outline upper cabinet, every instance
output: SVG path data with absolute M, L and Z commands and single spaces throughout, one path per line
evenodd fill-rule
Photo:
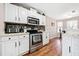
M 38 18 L 40 22 L 39 25 L 45 25 L 47 23 L 45 22 L 46 20 L 45 16 L 38 14 L 37 11 L 29 10 L 27 10 L 27 9 L 20 6 L 18 6 L 11 4 L 6 4 L 4 5 L 5 7 L 5 22 L 11 22 L 18 23 L 22 23 L 27 24 L 27 18 L 28 16 L 36 18 Z
M 40 25 L 46 25 L 46 17 L 42 15 L 41 14 L 39 18 L 40 20 Z
M 5 21 L 8 22 L 23 23 L 27 23 L 27 9 L 25 9 L 25 8 L 14 5 L 10 4 L 5 4 Z
M 30 8 L 30 10 L 28 12 L 29 16 L 32 17 L 37 18 L 37 11 L 34 9 Z
M 22 23 L 27 23 L 27 17 L 28 13 L 27 15 L 27 9 L 20 7 L 19 7 L 18 11 L 19 9 L 18 14 L 18 20 Z
M 14 5 L 10 4 L 5 4 L 5 21 L 12 22 L 14 22 L 18 20 L 18 7 Z
M 29 11 L 28 14 L 30 17 L 35 17 L 34 12 L 33 11 Z
M 37 13 L 38 12 L 35 12 L 28 10 L 28 16 L 36 18 L 40 19 L 39 20 L 39 25 L 46 25 L 46 17 Z

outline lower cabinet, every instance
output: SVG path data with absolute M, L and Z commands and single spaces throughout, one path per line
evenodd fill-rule
M 19 43 L 18 41 L 19 45 L 19 55 L 22 55 L 28 52 L 29 50 L 29 35 L 23 35 L 19 37 Z
M 49 33 L 45 32 L 43 32 L 43 45 L 45 45 L 49 43 Z
M 79 56 L 79 36 L 75 36 L 71 35 L 72 36 L 68 35 L 70 36 L 66 35 L 63 35 L 62 40 L 62 55 L 65 56 Z
M 2 37 L 0 41 L 0 55 L 3 56 L 14 56 L 23 55 L 23 54 L 28 52 L 29 50 L 29 36 L 25 35 L 22 35 L 23 38 L 20 38 L 20 36 L 12 36 L 6 37 Z
M 18 40 L 16 39 L 19 37 L 2 37 L 2 41 L 0 42 L 1 44 L 0 43 L 1 49 L 0 50 L 2 50 L 0 54 L 0 55 L 5 56 L 14 56 L 18 55 L 18 43 L 17 45 Z
M 64 36 L 61 38 L 63 38 L 62 41 L 62 55 L 65 56 L 71 56 L 71 37 L 67 36 L 62 35 Z
M 72 51 L 72 56 L 79 56 L 79 35 L 75 37 L 72 36 L 72 48 L 71 53 Z

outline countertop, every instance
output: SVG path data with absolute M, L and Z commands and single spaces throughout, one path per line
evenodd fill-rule
M 4 34 L 0 34 L 1 38 L 3 36 L 13 36 L 24 35 L 29 35 L 29 33 L 27 32 L 25 33 L 16 33 Z
M 79 30 L 70 30 L 72 31 L 68 31 L 64 34 L 62 34 L 62 36 L 66 36 L 70 37 L 79 38 Z

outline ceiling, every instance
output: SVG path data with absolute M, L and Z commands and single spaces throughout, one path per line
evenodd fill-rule
M 71 17 L 78 16 L 79 14 L 79 10 L 78 12 L 79 8 L 79 3 L 26 3 L 29 5 L 36 8 L 41 10 L 45 12 L 47 16 L 48 15 L 50 17 L 51 17 L 57 20 L 63 19 Z M 72 12 L 73 12 L 73 13 L 72 14 Z

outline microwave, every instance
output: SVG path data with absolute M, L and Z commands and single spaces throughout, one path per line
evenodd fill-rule
M 39 25 L 39 19 L 37 18 L 31 17 L 27 17 L 27 23 L 33 25 Z

